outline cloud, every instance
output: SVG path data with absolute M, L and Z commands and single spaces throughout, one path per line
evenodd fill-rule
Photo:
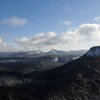
M 6 43 L 1 37 L 0 40 L 0 51 L 27 51 L 38 50 L 47 51 L 51 49 L 66 50 L 75 50 L 84 49 L 88 49 L 93 46 L 98 45 L 100 45 L 100 24 L 84 24 L 80 25 L 74 29 L 73 30 L 69 30 L 59 34 L 55 32 L 42 33 L 37 34 L 31 38 L 23 37 L 19 39 L 17 39 L 15 43 L 12 46 L 10 43 Z M 14 47 L 15 45 L 16 47 L 16 48 Z
M 55 49 L 66 50 L 75 50 L 88 48 L 95 45 L 99 45 L 100 43 L 100 25 L 98 24 L 82 24 L 72 31 L 67 31 L 60 34 L 54 33 L 56 32 L 40 33 L 36 35 L 32 38 L 28 38 L 24 37 L 18 40 L 17 39 L 17 44 L 21 45 L 20 46 L 20 49 L 23 50 L 39 50 L 37 49 L 47 51 L 53 48 Z
M 17 43 L 21 45 L 21 47 L 22 47 L 27 50 L 39 49 L 44 48 L 50 48 L 48 47 L 56 45 L 61 42 L 62 42 L 61 39 L 60 35 L 59 37 L 55 32 L 48 32 L 47 34 L 43 33 L 41 33 L 37 35 L 36 35 L 32 38 L 28 38 L 24 37 L 19 40 L 17 40 Z
M 0 38 L 0 52 L 7 52 L 12 51 L 16 51 L 16 49 L 10 45 L 5 42 L 4 42 L 2 38 Z
M 70 21 L 60 21 L 59 23 L 69 25 L 73 23 Z
M 24 18 L 19 18 L 15 16 L 14 17 L 8 18 L 6 18 L 2 19 L 1 23 L 4 24 L 10 25 L 13 26 L 22 26 L 28 23 L 28 20 Z
M 96 23 L 100 23 L 100 16 L 96 17 L 95 16 L 94 20 Z
M 87 37 L 98 38 L 99 37 L 100 39 L 100 25 L 98 24 L 83 24 L 79 26 L 76 30 L 76 32 L 83 36 Z

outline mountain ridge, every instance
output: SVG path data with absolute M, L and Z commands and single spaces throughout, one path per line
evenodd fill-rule
M 55 55 L 55 54 L 59 55 L 66 54 L 80 54 L 80 55 L 84 54 L 87 50 L 77 50 L 69 51 L 65 51 L 61 50 L 51 49 L 51 50 L 47 52 L 39 51 L 41 50 L 27 51 L 23 51 L 9 52 L 0 52 L 0 56 L 2 57 L 11 56 L 21 56 L 19 57 L 26 56 L 33 56 L 31 55 L 37 56 L 41 56 L 53 54 Z
M 7 87 L 2 88 L 2 90 L 4 94 L 0 93 L 0 98 L 4 98 L 3 97 L 5 93 L 7 94 L 6 97 L 7 99 L 5 100 L 9 100 L 9 97 L 13 99 L 11 100 L 100 100 L 100 59 L 99 55 L 98 57 L 87 56 L 87 53 L 85 54 L 79 58 L 69 62 L 63 65 L 53 69 L 46 71 L 40 71 L 32 73 L 24 74 L 21 75 L 26 77 L 22 77 L 25 81 L 26 79 L 31 80 L 23 84 L 17 85 L 13 87 L 8 87 L 11 89 L 6 90 L 5 88 Z M 5 92 L 10 91 L 7 93 Z M 6 99 L 1 99 L 4 100 Z M 8 74 L 9 76 L 9 73 Z

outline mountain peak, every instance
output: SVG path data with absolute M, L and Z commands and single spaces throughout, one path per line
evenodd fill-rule
M 96 46 L 91 48 L 90 49 L 87 53 L 86 55 L 89 56 L 93 57 L 94 56 L 100 56 L 100 46 Z

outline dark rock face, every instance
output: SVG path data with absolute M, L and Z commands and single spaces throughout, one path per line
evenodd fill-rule
M 7 74 L 2 73 L 0 77 L 7 76 L 5 77 L 10 76 L 16 77 L 16 78 L 19 83 L 19 79 L 22 83 L 21 84 L 17 83 L 13 85 L 1 85 L 0 90 L 0 99 L 3 100 L 100 100 L 100 57 L 98 56 L 92 57 L 94 56 L 87 56 L 87 52 L 86 54 L 79 58 L 64 65 L 51 70 L 38 72 L 30 73 L 26 74 L 18 73 L 15 74 L 10 72 L 7 72 Z M 95 49 L 90 49 L 90 51 L 93 50 Z M 94 48 L 97 50 L 97 47 Z

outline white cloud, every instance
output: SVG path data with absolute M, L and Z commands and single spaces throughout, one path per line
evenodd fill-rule
M 65 21 L 62 23 L 69 25 L 73 22 L 70 21 Z
M 69 25 L 73 23 L 70 21 L 60 21 L 59 23 Z
M 19 18 L 15 16 L 14 17 L 8 18 L 6 18 L 2 19 L 1 23 L 4 24 L 10 25 L 13 26 L 22 26 L 28 23 L 28 20 L 24 18 Z
M 98 38 L 99 37 L 100 39 L 100 25 L 98 24 L 83 24 L 79 26 L 76 30 L 76 32 L 83 36 L 87 37 Z
M 94 20 L 96 23 L 100 23 L 100 16 L 96 17 L 95 16 Z
M 15 50 L 14 45 L 14 43 L 12 47 L 11 44 L 9 44 L 3 41 L 1 37 L 0 40 L 0 51 L 13 51 L 18 50 L 25 51 L 36 50 L 40 50 L 47 51 L 51 49 L 68 50 L 74 50 L 85 49 L 89 49 L 91 46 L 100 45 L 100 24 L 83 24 L 77 27 L 72 31 L 72 30 L 64 32 L 60 34 L 53 32 L 44 33 L 40 33 L 36 35 L 31 38 L 23 37 L 20 39 L 16 40 L 15 46 L 16 45 L 17 45 Z
M 5 52 L 14 51 L 17 50 L 13 48 L 15 47 L 13 47 L 5 42 L 4 42 L 2 38 L 0 38 L 0 52 Z
M 45 33 L 41 33 L 37 35 L 32 38 L 28 38 L 24 37 L 19 40 L 17 40 L 17 43 L 21 45 L 21 47 L 22 47 L 27 50 L 38 49 L 46 49 L 50 47 L 51 46 L 57 45 L 58 43 L 62 42 L 59 36 L 54 32 L 50 32 L 46 34 Z
M 18 45 L 19 43 L 22 48 L 19 49 L 26 50 L 34 50 L 38 49 L 41 50 L 45 50 L 47 51 L 53 48 L 55 49 L 70 50 L 75 50 L 88 48 L 95 45 L 99 45 L 100 43 L 100 25 L 98 24 L 83 24 L 79 26 L 73 31 L 67 31 L 60 34 L 58 34 L 54 32 L 42 33 L 38 33 L 40 34 L 36 35 L 32 38 L 28 38 L 24 37 L 18 40 L 17 41 Z

